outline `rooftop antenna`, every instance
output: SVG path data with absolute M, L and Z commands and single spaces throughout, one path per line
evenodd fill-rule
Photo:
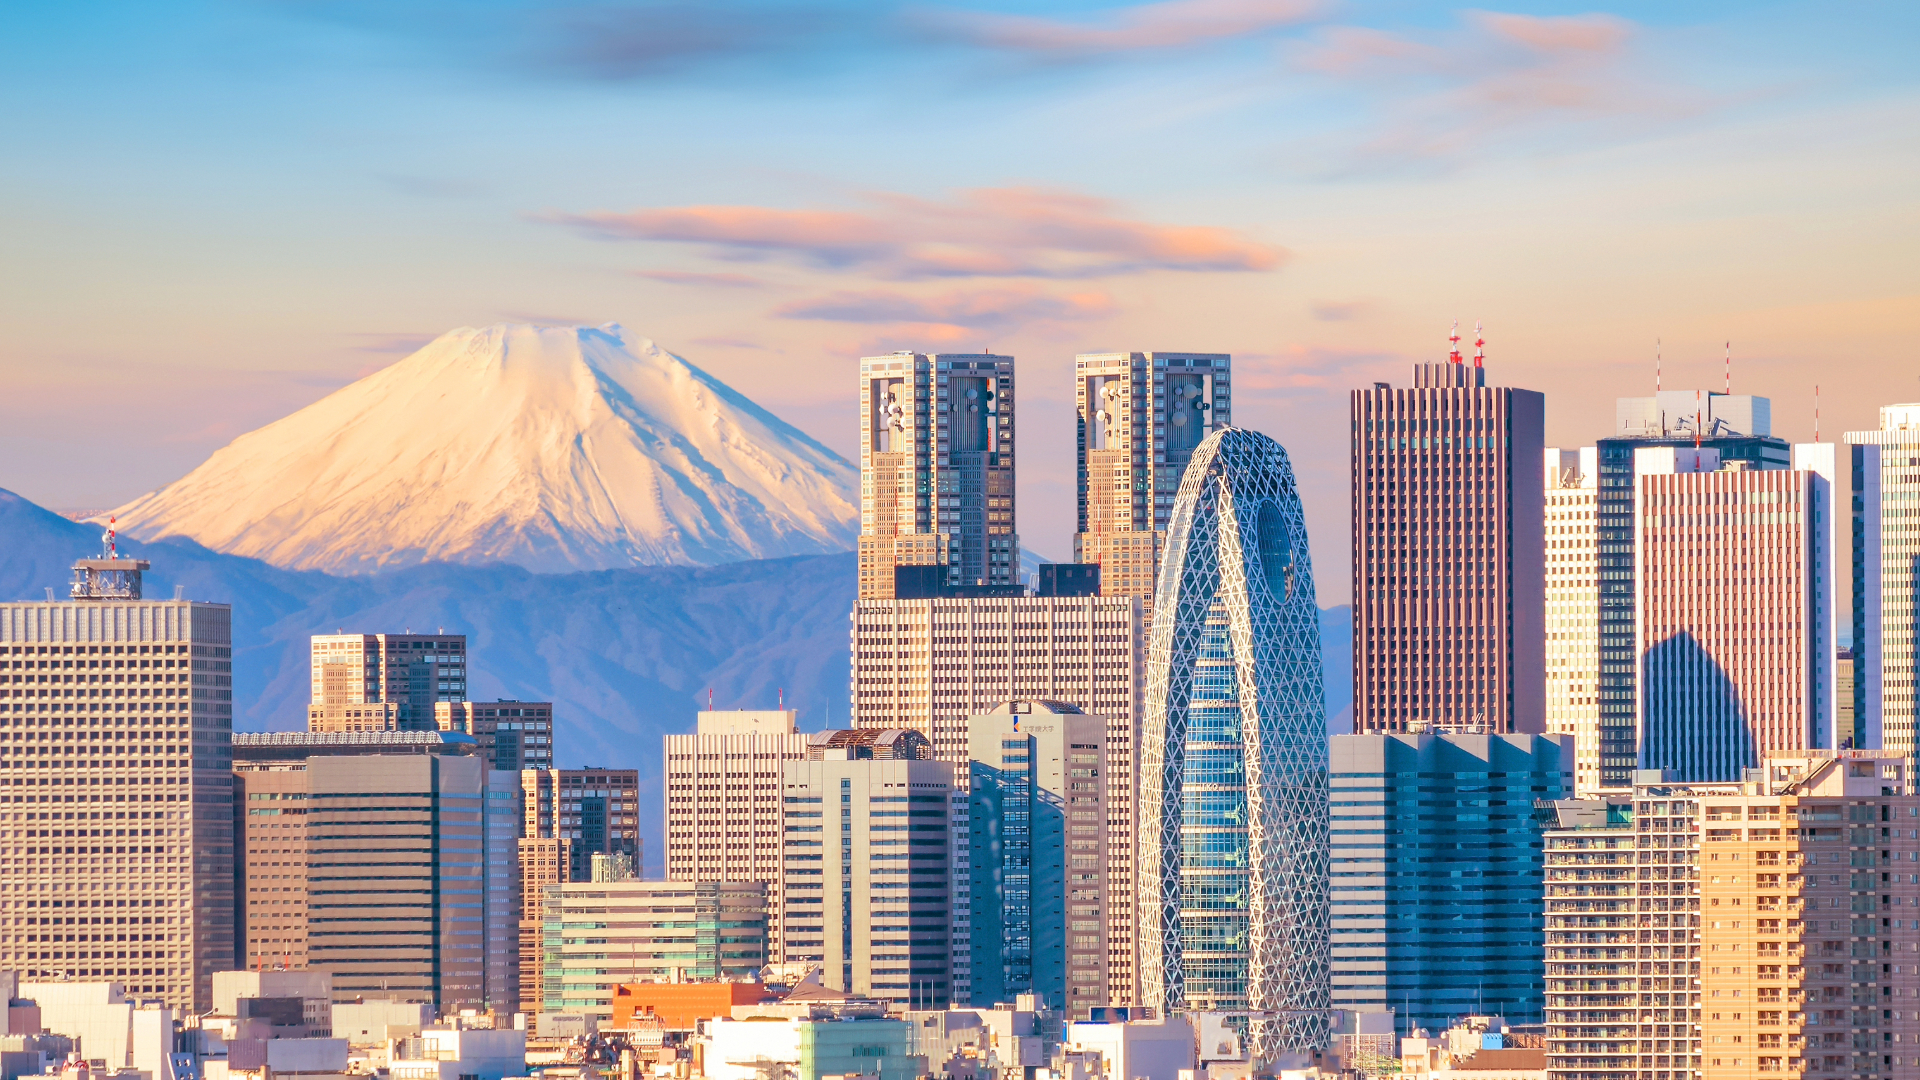
M 782 711 L 784 711 L 784 688 L 778 688 L 777 708 Z
M 1458 332 L 1458 320 L 1455 319 L 1448 339 L 1450 343 L 1449 362 L 1455 365 L 1460 365 L 1464 362 L 1459 349 L 1460 336 Z
M 1731 347 L 1730 340 L 1725 343 L 1725 394 L 1731 396 Z
M 1482 325 L 1477 319 L 1476 324 L 1476 338 L 1475 342 L 1476 352 L 1474 359 L 1474 367 L 1478 369 L 1483 367 L 1484 351 L 1484 338 L 1482 330 Z
M 1662 344 L 1661 339 L 1656 338 L 1656 395 L 1660 393 L 1662 388 Z
M 709 690 L 708 711 L 713 711 L 714 707 L 714 690 L 710 686 Z
M 106 557 L 110 559 L 117 559 L 117 518 L 110 516 L 108 529 L 104 537 L 107 546 Z
M 1817 383 L 1814 388 L 1814 442 L 1817 444 L 1820 440 L 1820 388 Z
M 1701 391 L 1696 390 L 1696 403 L 1695 436 L 1694 444 L 1696 451 L 1700 449 L 1702 442 L 1702 424 Z M 1698 463 L 1696 458 L 1695 466 L 1697 470 Z

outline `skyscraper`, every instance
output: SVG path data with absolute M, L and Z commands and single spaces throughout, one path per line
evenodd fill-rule
M 1151 603 L 1160 546 L 1182 474 L 1195 449 L 1208 434 L 1231 423 L 1230 355 L 1207 353 L 1088 353 L 1076 357 L 1076 396 L 1078 415 L 1078 517 L 1074 553 L 1076 562 L 1100 564 L 1102 595 L 1135 597 L 1145 606 Z
M 1767 398 L 1688 390 L 1658 392 L 1651 398 L 1618 398 L 1616 434 L 1597 441 L 1598 475 L 1595 510 L 1599 606 L 1596 619 L 1600 655 L 1599 732 L 1602 788 L 1615 790 L 1627 788 L 1638 762 L 1639 658 L 1635 651 L 1636 598 L 1635 525 L 1634 513 L 1636 496 L 1635 450 L 1647 448 L 1702 448 L 1717 451 L 1722 462 L 1742 461 L 1749 470 L 1785 469 L 1791 458 L 1787 442 L 1770 435 L 1770 403 Z
M 1545 480 L 1546 670 L 1546 731 L 1574 737 L 1577 790 L 1584 796 L 1600 789 L 1598 579 L 1595 514 L 1596 504 L 1597 455 L 1593 447 L 1576 450 L 1548 449 Z
M 1753 471 L 1742 462 L 1722 463 L 1714 449 L 1652 447 L 1636 450 L 1638 576 L 1636 654 L 1639 658 L 1639 766 L 1666 769 L 1683 782 L 1735 781 L 1762 756 L 1834 748 L 1834 458 L 1832 444 L 1795 445 L 1792 470 Z
M 862 529 L 859 541 L 860 595 L 864 600 L 893 598 L 896 566 L 945 565 L 951 584 L 1017 585 L 1019 562 L 1014 505 L 1014 357 L 989 354 L 919 354 L 908 351 L 861 360 Z
M 1107 930 L 1109 905 L 1130 903 L 1131 897 L 1110 892 L 1107 881 L 1106 791 L 1111 775 L 1104 760 L 1105 721 L 1060 702 L 1012 701 L 971 721 L 968 765 L 971 976 L 972 1004 L 984 1006 L 1013 1002 L 1022 994 L 1034 994 L 1051 1010 L 1065 1012 L 1070 1019 L 1088 1019 L 1092 1008 L 1109 1004 Z
M 617 856 L 637 873 L 644 861 L 637 814 L 638 771 L 631 769 L 585 768 L 581 769 L 526 769 L 520 773 L 524 817 L 520 835 L 531 838 L 557 838 L 569 840 L 569 881 L 592 881 L 591 865 L 594 854 Z
M 1544 586 L 1541 487 L 1544 399 L 1537 391 L 1487 387 L 1480 354 L 1468 368 L 1457 349 L 1446 362 L 1414 364 L 1412 389 L 1395 390 L 1384 383 L 1351 393 L 1352 506 L 1354 626 L 1354 731 L 1540 732 L 1544 730 Z
M 434 704 L 467 700 L 466 635 L 410 634 L 354 634 L 312 635 L 311 644 L 309 731 L 434 730 Z
M 1851 455 L 1851 511 L 1853 726 L 1841 736 L 1853 738 L 1856 746 L 1885 748 L 1912 754 L 1920 750 L 1916 705 L 1916 620 L 1920 618 L 1920 510 L 1920 403 L 1882 406 L 1879 430 L 1846 433 Z
M 1537 802 L 1570 798 L 1573 790 L 1572 738 L 1548 735 L 1428 734 L 1335 735 L 1331 748 L 1331 839 L 1332 991 L 1334 1007 L 1369 1012 L 1396 1011 L 1404 1034 L 1419 1026 L 1441 1031 L 1459 1016 L 1485 1012 L 1525 1024 L 1542 1023 L 1544 1003 L 1540 910 L 1543 876 Z
M 1254 1053 L 1268 1063 L 1282 1050 L 1324 1045 L 1329 1001 L 1327 747 L 1317 612 L 1306 528 L 1291 467 L 1282 446 L 1261 434 L 1231 427 L 1211 434 L 1196 450 L 1175 500 L 1154 607 L 1139 787 L 1139 920 L 1141 1004 L 1161 1010 L 1252 1011 L 1282 1015 L 1251 1021 Z
M 517 772 L 526 769 L 549 769 L 553 767 L 553 723 L 551 702 L 525 702 L 514 700 L 502 700 L 491 702 L 436 702 L 434 706 L 435 727 L 444 731 L 459 731 L 473 736 L 478 744 L 478 751 L 494 769 Z
M 111 548 L 103 557 L 78 560 L 69 601 L 0 603 L 0 796 L 6 804 L 0 818 L 13 831 L 0 849 L 0 905 L 22 930 L 0 940 L 0 966 L 36 977 L 68 976 L 110 980 L 174 1008 L 202 1012 L 212 1007 L 212 973 L 234 966 L 234 810 L 230 757 L 232 717 L 231 610 L 227 604 L 142 598 L 146 561 L 120 557 Z M 82 917 L 100 933 L 43 932 L 49 926 L 71 927 Z

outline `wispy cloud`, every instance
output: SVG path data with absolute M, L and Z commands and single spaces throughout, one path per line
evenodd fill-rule
M 630 80 L 680 72 L 697 66 L 820 49 L 859 30 L 864 22 L 849 6 L 818 3 L 741 4 L 644 1 L 567 6 L 543 12 L 531 25 L 534 35 L 524 54 L 533 65 L 566 74 L 602 80 Z
M 632 276 L 665 284 L 729 288 L 758 288 L 765 284 L 761 279 L 748 275 L 733 273 L 717 273 L 667 270 L 632 270 Z
M 1099 290 L 1058 296 L 1029 285 L 999 289 L 959 290 L 935 296 L 923 296 L 888 290 L 841 291 L 784 305 L 775 313 L 783 317 L 848 323 L 938 327 L 958 330 L 987 331 L 1077 322 L 1108 315 L 1114 309 L 1112 298 Z
M 1026 16 L 952 10 L 921 10 L 910 15 L 910 24 L 923 35 L 941 41 L 996 51 L 1054 59 L 1181 49 L 1300 25 L 1323 14 L 1327 5 L 1319 0 L 1165 0 L 1107 10 L 1096 19 L 1073 21 Z
M 1317 320 L 1328 322 L 1341 322 L 1358 320 L 1370 315 L 1374 309 L 1374 304 L 1367 300 L 1329 300 L 1325 301 L 1312 301 L 1308 304 L 1310 314 Z
M 896 280 L 960 277 L 1088 278 L 1159 270 L 1231 272 L 1267 270 L 1280 264 L 1285 251 L 1226 228 L 1154 224 L 1125 218 L 1106 200 L 1064 191 L 1034 188 L 991 188 L 966 191 L 947 202 L 890 194 L 871 195 L 868 208 L 857 210 L 793 210 L 751 206 L 687 206 L 617 212 L 549 213 L 540 218 L 601 239 L 695 244 L 723 258 L 751 259 L 786 257 L 817 267 L 857 271 Z

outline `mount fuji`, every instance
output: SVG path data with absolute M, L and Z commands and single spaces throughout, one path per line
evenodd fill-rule
M 286 569 L 359 574 L 430 563 L 508 564 L 539 573 L 676 565 L 697 566 L 850 550 L 858 533 L 857 469 L 846 460 L 685 360 L 614 325 L 561 328 L 509 325 L 451 330 L 417 352 L 291 415 L 235 439 L 184 478 L 113 511 L 123 532 L 145 541 L 182 537 L 219 552 L 250 557 Z

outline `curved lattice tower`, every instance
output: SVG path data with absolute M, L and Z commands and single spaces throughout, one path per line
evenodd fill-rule
M 1140 952 L 1143 1004 L 1168 1012 L 1215 1010 L 1252 1013 L 1248 1032 L 1257 1061 L 1270 1064 L 1281 1051 L 1325 1045 L 1330 1032 L 1327 743 L 1318 617 L 1304 518 L 1288 456 L 1277 442 L 1256 432 L 1226 427 L 1201 443 L 1183 477 L 1168 528 L 1165 555 L 1156 588 L 1141 746 Z

